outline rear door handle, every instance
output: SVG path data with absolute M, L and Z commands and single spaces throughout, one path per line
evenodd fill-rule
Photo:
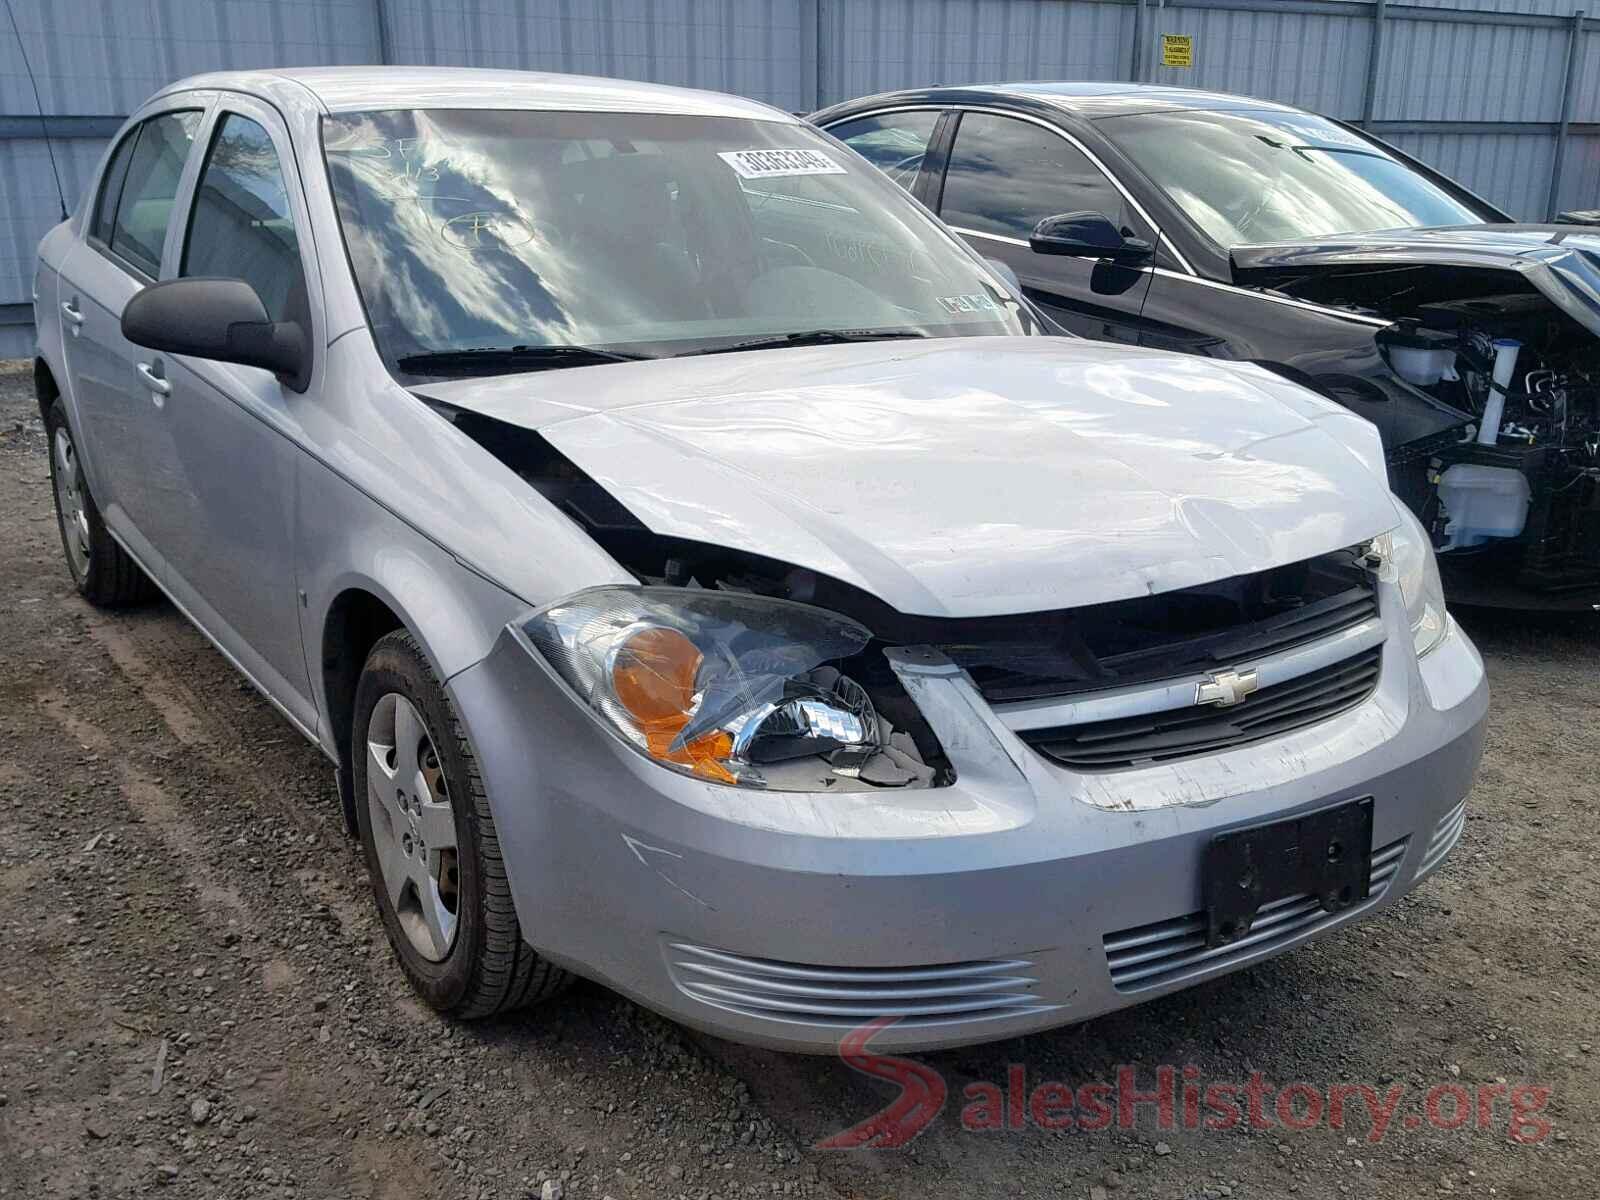
M 68 321 L 75 326 L 81 325 L 84 319 L 82 312 L 76 307 L 76 297 L 61 303 L 62 312 Z
M 159 396 L 163 397 L 169 394 L 171 390 L 171 383 L 155 372 L 152 364 L 140 362 L 135 365 L 138 372 L 146 385 Z

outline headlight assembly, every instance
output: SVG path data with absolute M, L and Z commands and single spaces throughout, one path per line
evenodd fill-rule
M 1397 500 L 1395 506 L 1401 517 L 1401 523 L 1395 530 L 1374 540 L 1374 549 L 1383 561 L 1383 577 L 1397 582 L 1413 635 L 1415 651 L 1419 658 L 1431 651 L 1442 641 L 1448 629 L 1448 618 L 1436 557 L 1426 532 L 1410 510 Z
M 921 763 L 909 738 L 889 731 L 864 687 L 832 665 L 860 653 L 872 635 L 855 621 L 807 605 L 750 595 L 667 587 L 606 587 L 583 592 L 537 614 L 522 627 L 535 648 L 588 706 L 622 738 L 661 765 L 707 781 L 778 790 L 820 790 L 857 777 L 892 786 L 928 782 L 934 773 Z

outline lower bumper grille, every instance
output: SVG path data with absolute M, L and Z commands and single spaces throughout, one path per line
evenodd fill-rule
M 1458 842 L 1464 830 L 1465 816 L 1465 801 L 1463 800 L 1440 819 L 1431 835 L 1416 873 L 1416 879 L 1432 872 L 1442 864 Z
M 1017 959 L 892 968 L 827 967 L 747 957 L 674 941 L 666 946 L 669 968 L 678 990 L 695 1000 L 749 1016 L 782 1022 L 852 1027 L 877 1017 L 896 1016 L 907 1026 L 1006 1018 L 1058 1007 L 1037 995 L 1032 962 Z
M 1382 898 L 1403 860 L 1409 839 L 1402 839 L 1373 853 L 1369 899 L 1335 914 L 1324 911 L 1316 897 L 1305 894 L 1285 898 L 1261 907 L 1249 934 L 1234 943 L 1207 949 L 1205 913 L 1195 913 L 1106 935 L 1104 945 L 1113 985 L 1121 992 L 1138 991 L 1202 977 L 1321 928 L 1349 914 L 1371 907 Z
M 1191 706 L 1135 716 L 1024 732 L 1019 736 L 1046 757 L 1062 765 L 1085 770 L 1108 770 L 1227 750 L 1259 740 L 1281 736 L 1332 717 L 1364 701 L 1376 688 L 1381 668 L 1381 645 L 1317 671 L 1259 690 L 1232 707 Z

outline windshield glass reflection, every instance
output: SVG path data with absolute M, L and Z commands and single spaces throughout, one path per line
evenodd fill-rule
M 1357 133 L 1313 114 L 1268 110 L 1188 111 L 1138 114 L 1102 119 L 1097 125 L 1212 239 L 1225 249 L 1243 245 L 1378 230 L 1479 223 L 1500 218 L 1467 202 Z
M 876 171 L 807 126 L 749 120 L 641 114 L 402 109 L 325 118 L 325 154 L 351 259 L 380 350 L 392 369 L 414 374 L 449 374 L 457 364 L 425 363 L 421 356 L 460 351 L 496 351 L 581 346 L 634 354 L 692 354 L 769 336 L 825 330 L 953 336 L 1028 332 L 1027 320 L 989 272 Z

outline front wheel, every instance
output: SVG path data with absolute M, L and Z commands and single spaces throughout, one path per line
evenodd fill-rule
M 547 999 L 570 983 L 570 975 L 542 959 L 522 938 L 487 797 L 472 753 L 450 701 L 414 639 L 403 630 L 380 638 L 369 655 L 357 688 L 352 744 L 358 827 L 375 898 L 392 947 L 414 989 L 433 1008 L 461 1018 L 483 1017 Z
M 59 531 L 69 571 L 77 590 L 95 606 L 106 608 L 126 607 L 146 602 L 154 595 L 155 587 L 128 553 L 110 536 L 90 492 L 63 404 L 58 398 L 50 407 L 45 420 L 50 449 L 50 470 Z

